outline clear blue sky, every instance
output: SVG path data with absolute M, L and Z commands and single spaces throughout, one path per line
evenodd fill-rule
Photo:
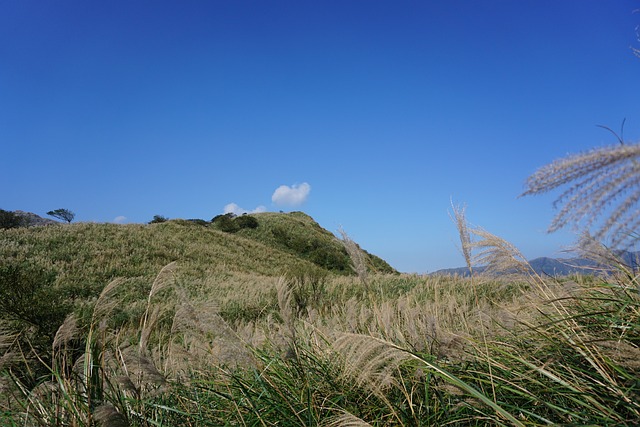
M 625 136 L 631 143 L 640 139 L 640 61 L 630 48 L 640 47 L 635 30 L 640 21 L 638 0 L 340 1 L 281 0 L 155 1 L 3 0 L 0 5 L 0 208 L 40 213 L 62 207 L 75 211 L 78 221 L 145 223 L 157 214 L 173 218 L 211 218 L 227 209 L 305 211 L 331 232 L 343 227 L 363 248 L 382 257 L 403 272 L 423 272 L 463 265 L 454 224 L 449 219 L 450 200 L 467 204 L 468 220 L 516 244 L 527 257 L 555 256 L 575 239 L 570 231 L 548 235 L 545 231 L 554 214 L 550 196 L 519 198 L 525 178 L 552 159 L 617 142 L 597 124 L 618 129 L 626 117 Z

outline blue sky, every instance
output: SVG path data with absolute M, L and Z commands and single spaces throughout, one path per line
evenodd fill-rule
M 554 256 L 575 240 L 571 229 L 548 235 L 545 231 L 553 216 L 553 195 L 521 198 L 525 178 L 552 159 L 617 142 L 597 124 L 618 129 L 626 117 L 625 139 L 635 143 L 640 136 L 640 61 L 630 48 L 640 47 L 635 30 L 640 21 L 638 0 L 338 1 L 111 1 L 107 2 L 7 0 L 0 3 L 0 150 L 0 208 L 40 213 L 62 207 L 75 211 L 77 221 L 146 222 L 157 214 L 173 218 L 211 218 L 227 209 L 305 211 L 331 232 L 342 228 L 365 249 L 382 257 L 403 272 L 423 272 L 463 265 L 454 224 L 449 219 L 450 200 L 467 205 L 468 220 L 516 244 L 527 257 Z

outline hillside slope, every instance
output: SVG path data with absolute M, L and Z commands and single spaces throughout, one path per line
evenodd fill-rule
M 124 277 L 131 281 L 130 289 L 146 286 L 163 266 L 175 261 L 179 267 L 175 277 L 191 287 L 205 293 L 209 281 L 225 282 L 237 287 L 239 279 L 249 291 L 257 281 L 273 280 L 290 271 L 310 271 L 320 269 L 336 273 L 350 273 L 348 256 L 337 239 L 305 214 L 257 214 L 259 225 L 256 229 L 243 229 L 236 233 L 223 232 L 212 227 L 184 220 L 176 220 L 155 224 L 108 224 L 82 223 L 0 230 L 0 265 L 25 262 L 56 274 L 58 283 L 73 289 L 73 293 L 80 297 L 95 296 L 110 281 L 117 277 Z M 379 271 L 395 271 L 378 257 L 370 256 L 372 266 L 380 265 Z
M 257 220 L 258 226 L 254 228 L 247 227 L 239 230 L 237 234 L 257 241 L 269 246 L 286 252 L 311 262 L 323 268 L 336 273 L 352 274 L 351 263 L 348 255 L 341 242 L 330 232 L 319 225 L 313 218 L 302 212 L 280 213 L 266 212 L 249 215 Z M 391 273 L 396 272 L 387 262 L 376 256 L 364 251 L 367 256 L 368 267 L 372 272 Z

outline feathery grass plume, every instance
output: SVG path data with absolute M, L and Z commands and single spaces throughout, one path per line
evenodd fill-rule
M 640 143 L 630 145 L 626 144 L 618 137 L 620 144 L 601 148 L 557 160 L 539 169 L 525 181 L 526 190 L 521 196 L 542 194 L 563 186 L 570 186 L 554 201 L 554 207 L 562 207 L 553 220 L 548 231 L 553 232 L 571 223 L 577 226 L 584 222 L 584 228 L 589 229 L 601 218 L 606 217 L 595 229 L 594 238 L 601 240 L 606 236 L 610 236 L 614 247 L 634 241 L 637 237 L 630 234 L 628 230 L 635 230 L 640 224 L 640 210 L 636 207 L 640 199 Z
M 78 323 L 75 314 L 69 315 L 58 329 L 55 335 L 52 346 L 52 355 L 51 368 L 55 371 L 59 371 L 63 373 L 67 371 L 70 365 L 73 366 L 72 351 L 69 350 L 68 345 L 70 342 L 78 337 L 80 330 L 77 323 Z
M 465 215 L 466 206 L 454 206 L 452 200 L 451 202 L 455 221 L 458 231 L 461 243 L 461 250 L 465 259 L 472 281 L 473 279 L 473 272 L 472 267 L 473 263 L 472 256 L 472 250 L 475 244 L 482 245 L 482 240 L 474 243 L 471 238 L 471 233 L 469 230 Z M 479 254 L 481 261 L 488 264 L 487 268 L 490 272 L 492 268 L 502 268 L 502 266 L 496 264 L 498 252 L 494 250 L 495 253 L 488 258 L 482 259 L 483 255 L 488 255 L 491 253 L 486 246 L 478 246 L 483 248 Z M 479 311 L 480 328 L 482 335 L 482 340 L 486 348 L 487 340 L 485 329 L 485 323 L 483 320 L 482 313 Z M 477 290 L 473 285 L 474 296 L 477 309 L 480 310 L 480 302 Z M 475 234 L 485 239 L 485 243 L 490 243 L 486 241 L 488 236 L 483 236 L 484 230 L 476 229 Z M 493 376 L 490 371 L 491 387 L 495 401 L 495 386 L 493 380 Z M 507 246 L 508 242 L 501 242 L 501 246 Z M 491 369 L 490 363 L 488 368 Z
M 174 275 L 177 265 L 175 261 L 173 261 L 163 267 L 156 277 L 153 283 L 148 296 L 149 301 L 153 298 L 152 297 L 173 284 Z
M 116 289 L 126 281 L 122 278 L 116 278 L 106 285 L 101 292 L 97 300 L 93 310 L 91 324 L 93 328 L 117 306 L 117 300 L 110 298 Z
M 352 268 L 364 286 L 368 289 L 369 285 L 368 278 L 368 270 L 366 262 L 366 257 L 364 253 L 360 248 L 356 242 L 352 240 L 344 230 L 340 227 L 339 232 L 342 237 L 342 243 L 348 254 L 351 260 Z
M 528 275 L 532 274 L 533 272 L 526 259 L 514 245 L 507 241 L 479 227 L 475 227 L 470 232 L 479 238 L 472 243 L 472 248 L 478 250 L 473 259 L 475 264 L 480 265 L 485 265 L 487 274 L 504 273 L 518 273 Z
M 15 352 L 13 348 L 18 342 L 19 334 L 11 329 L 4 325 L 0 325 L 0 371 L 2 371 L 5 366 L 10 366 L 13 361 L 19 360 L 19 352 Z
M 633 266 L 625 265 L 624 261 L 613 251 L 601 242 L 593 237 L 589 232 L 585 230 L 580 235 L 577 242 L 569 251 L 574 252 L 580 257 L 594 261 L 600 266 L 593 269 L 595 272 L 600 271 L 610 271 L 612 267 L 616 268 L 619 272 L 626 273 L 627 276 L 633 276 L 631 271 Z
M 77 318 L 73 313 L 66 318 L 62 324 L 58 329 L 55 335 L 52 345 L 54 352 L 61 347 L 66 345 L 72 340 L 78 336 L 79 330 Z
M 278 306 L 280 315 L 285 325 L 292 325 L 294 318 L 295 320 L 296 315 L 293 308 L 292 299 L 292 291 L 291 287 L 285 277 L 281 277 L 278 281 L 276 286 Z
M 453 212 L 452 220 L 454 221 L 459 234 L 461 245 L 460 249 L 462 253 L 470 273 L 473 274 L 472 265 L 472 257 L 471 253 L 472 247 L 471 234 L 469 231 L 465 215 L 466 205 L 454 205 L 451 199 L 451 204 Z
M 147 298 L 147 306 L 142 319 L 140 330 L 140 335 L 139 348 L 141 352 L 146 351 L 148 340 L 154 326 L 157 322 L 160 315 L 161 309 L 158 305 L 151 310 L 153 297 L 173 284 L 174 274 L 176 267 L 176 262 L 174 261 L 163 267 L 156 277 L 152 285 Z
M 153 362 L 148 356 L 141 354 L 137 348 L 132 346 L 118 351 L 118 358 L 122 367 L 135 386 L 135 390 L 150 392 L 161 392 L 165 390 L 167 383 L 165 376 L 157 369 Z
M 422 370 L 438 377 L 448 384 L 459 389 L 465 394 L 493 410 L 500 419 L 505 419 L 517 426 L 525 426 L 508 409 L 504 408 L 480 391 L 473 385 L 462 380 L 438 365 L 391 342 L 365 335 L 346 333 L 342 333 L 334 344 L 334 349 L 343 356 L 345 365 L 345 373 L 353 378 L 358 385 L 365 386 L 384 399 L 384 390 L 398 385 L 398 380 L 392 376 L 402 364 L 415 361 Z M 487 419 L 494 415 L 486 414 Z
M 194 363 L 197 359 L 190 348 L 185 348 L 189 345 L 191 337 L 206 343 L 195 308 L 189 303 L 184 300 L 176 310 L 173 318 L 170 333 L 171 337 L 168 346 L 166 358 L 164 362 L 163 371 L 175 374 L 182 366 L 181 365 Z
M 346 411 L 342 411 L 340 415 L 333 416 L 325 420 L 321 425 L 327 427 L 372 427 L 370 424 L 358 417 Z
M 129 423 L 124 415 L 118 412 L 114 406 L 108 403 L 106 403 L 101 405 L 94 409 L 93 414 L 93 420 L 97 427 L 129 427 Z
M 281 277 L 277 284 L 277 298 L 279 309 L 279 313 L 283 321 L 286 332 L 286 341 L 287 348 L 286 357 L 298 357 L 299 353 L 296 326 L 295 322 L 298 314 L 293 306 L 293 290 L 290 283 L 285 277 Z

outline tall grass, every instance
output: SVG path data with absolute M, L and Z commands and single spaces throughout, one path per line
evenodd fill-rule
M 555 279 L 536 276 L 513 246 L 483 230 L 461 223 L 467 234 L 469 263 L 481 261 L 514 274 L 507 276 L 449 277 L 366 273 L 366 277 L 331 275 L 299 260 L 284 269 L 261 267 L 258 274 L 236 265 L 204 243 L 219 238 L 219 232 L 191 233 L 186 225 L 156 224 L 174 242 L 170 248 L 147 233 L 148 250 L 160 256 L 128 267 L 137 277 L 108 280 L 95 295 L 75 299 L 75 308 L 52 336 L 50 347 L 31 345 L 29 332 L 6 325 L 0 332 L 0 425 L 85 426 L 218 426 L 223 425 L 294 426 L 550 425 L 636 425 L 640 417 L 640 298 L 637 273 L 594 242 L 585 249 L 618 266 L 615 275 Z M 84 233 L 105 233 L 105 250 L 136 252 L 118 228 L 72 224 L 68 237 L 59 231 L 35 230 L 36 237 L 9 230 L 17 246 L 5 245 L 3 251 L 17 261 L 29 255 L 28 244 L 36 255 L 48 245 L 69 245 L 78 251 L 61 253 L 58 262 L 72 267 L 75 254 L 91 263 L 80 237 Z M 237 251 L 258 249 L 246 240 L 231 236 Z M 170 234 L 170 230 L 184 232 L 193 242 Z M 193 247 L 209 252 L 197 255 Z
M 414 276 L 371 276 L 382 291 L 367 293 L 358 278 L 328 279 L 319 297 L 303 307 L 293 297 L 299 283 L 283 277 L 273 288 L 278 307 L 264 317 L 227 323 L 219 314 L 214 300 L 190 300 L 175 279 L 176 264 L 167 266 L 150 286 L 138 321 L 110 330 L 109 320 L 125 291 L 125 280 L 112 281 L 99 296 L 87 328 L 70 316 L 58 331 L 50 355 L 34 354 L 50 371 L 31 388 L 12 374 L 11 364 L 20 359 L 11 348 L 11 334 L 4 333 L 4 356 L 14 361 L 3 366 L 2 418 L 5 425 L 328 425 L 542 425 L 552 423 L 580 425 L 633 425 L 640 417 L 639 396 L 640 297 L 628 277 L 560 282 L 529 276 L 516 283 L 475 277 L 472 290 L 470 279 Z

